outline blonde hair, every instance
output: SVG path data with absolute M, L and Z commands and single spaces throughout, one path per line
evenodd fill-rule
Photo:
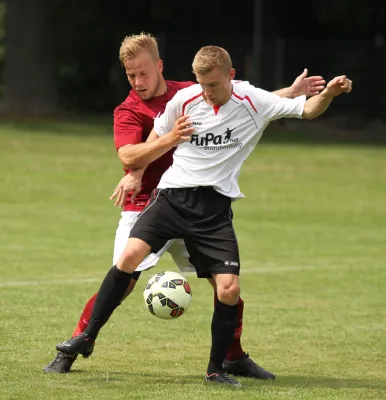
M 224 49 L 220 47 L 216 46 L 205 46 L 200 49 L 196 54 L 193 61 L 192 65 L 194 74 L 204 75 L 212 71 L 216 67 L 218 67 L 226 73 L 232 68 L 232 61 L 230 56 L 228 52 Z
M 160 59 L 158 46 L 156 38 L 152 35 L 147 33 L 141 32 L 140 34 L 134 35 L 126 36 L 122 42 L 119 52 L 119 58 L 122 65 L 129 59 L 134 58 L 143 51 L 149 52 L 155 61 Z

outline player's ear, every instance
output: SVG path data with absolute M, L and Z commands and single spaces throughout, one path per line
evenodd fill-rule
M 236 70 L 233 68 L 232 67 L 229 74 L 230 80 L 233 80 L 234 79 L 236 74 Z
M 158 60 L 156 66 L 157 64 L 157 70 L 162 73 L 163 71 L 163 62 L 162 60 Z

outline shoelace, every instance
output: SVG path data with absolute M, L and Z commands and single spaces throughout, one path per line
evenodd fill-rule
M 58 353 L 54 359 L 49 365 L 50 367 L 55 366 L 55 365 L 60 363 L 64 358 L 64 355 L 62 353 Z
M 239 385 L 239 382 L 233 379 L 226 373 L 221 373 L 221 375 L 224 379 L 226 381 L 232 384 L 236 384 Z
M 206 376 L 208 376 L 209 377 L 215 375 L 219 376 L 225 381 L 231 384 L 235 385 L 239 385 L 241 384 L 237 381 L 231 378 L 227 373 L 223 372 L 216 372 L 214 373 Z

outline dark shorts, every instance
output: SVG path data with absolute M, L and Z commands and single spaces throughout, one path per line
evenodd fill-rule
M 141 239 L 151 247 L 151 251 L 157 253 L 170 239 L 183 238 L 190 256 L 190 262 L 195 266 L 198 277 L 207 278 L 215 274 L 232 274 L 239 275 L 240 267 L 239 251 L 237 240 L 232 223 L 233 215 L 231 208 L 231 199 L 217 192 L 211 187 L 157 189 L 153 191 L 150 201 L 138 218 L 130 233 L 130 237 Z

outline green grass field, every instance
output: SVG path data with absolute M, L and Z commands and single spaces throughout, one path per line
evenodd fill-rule
M 78 359 L 72 373 L 64 375 L 44 375 L 43 368 L 56 353 L 55 344 L 70 336 L 85 302 L 97 289 L 111 263 L 113 241 L 119 213 L 108 199 L 122 173 L 114 148 L 109 125 L 64 123 L 33 125 L 7 123 L 0 127 L 0 389 L 0 399 L 262 399 L 314 400 L 319 399 L 385 399 L 386 393 L 386 147 L 377 147 L 270 143 L 265 138 L 244 166 L 240 182 L 246 198 L 234 204 L 235 220 L 242 256 L 241 286 L 245 304 L 243 345 L 257 362 L 278 375 L 272 383 L 241 378 L 243 386 L 240 390 L 209 386 L 203 381 L 209 350 L 212 296 L 209 284 L 188 275 L 193 291 L 193 302 L 187 314 L 175 321 L 157 320 L 144 309 L 141 290 L 152 273 L 165 269 L 176 270 L 168 254 L 156 269 L 143 274 L 136 291 L 115 313 L 98 338 L 96 349 L 91 359 Z

